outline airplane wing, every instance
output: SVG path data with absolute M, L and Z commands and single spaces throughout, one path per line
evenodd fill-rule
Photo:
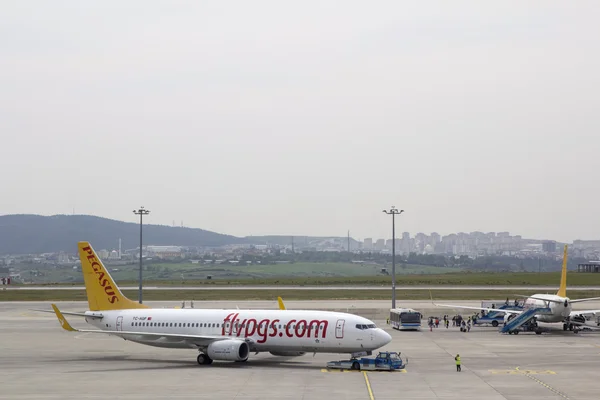
M 440 307 L 455 308 L 466 309 L 479 310 L 479 311 L 483 310 L 487 312 L 493 311 L 498 312 L 502 312 L 508 314 L 519 314 L 523 312 L 521 310 L 499 309 L 494 308 L 478 307 L 459 305 L 442 304 L 432 303 L 436 306 Z
M 502 312 L 508 314 L 519 314 L 523 312 L 519 310 L 501 309 L 481 307 L 465 306 L 460 305 L 440 304 L 434 303 L 432 295 L 430 290 L 430 294 L 431 300 L 433 305 L 440 307 L 454 308 L 467 309 L 477 310 L 481 311 L 483 310 L 487 312 L 492 311 L 498 312 Z
M 64 315 L 68 315 L 84 317 L 101 319 L 104 317 L 101 313 L 97 313 L 95 312 L 91 314 L 87 314 L 83 312 L 60 312 Z M 34 309 L 30 311 L 43 312 L 56 314 L 54 310 L 48 310 Z
M 598 310 L 572 310 L 570 314 L 570 318 L 571 317 L 579 315 L 594 314 L 600 313 L 600 309 L 596 309 Z
M 593 298 L 587 298 L 581 299 L 569 300 L 570 303 L 576 303 L 583 302 L 587 301 L 600 300 L 600 297 L 597 297 Z
M 177 334 L 163 333 L 140 332 L 130 331 L 94 330 L 76 329 L 71 326 L 60 311 L 55 304 L 51 304 L 55 313 L 63 329 L 70 332 L 93 333 L 99 333 L 113 335 L 125 335 L 140 336 L 148 338 L 156 338 L 157 340 L 162 338 L 180 340 L 188 340 L 191 344 L 202 345 L 206 345 L 214 341 L 225 340 L 230 338 L 220 336 L 198 335 Z
M 558 300 L 552 300 L 544 298 L 534 296 L 520 295 L 514 295 L 515 297 L 528 298 L 534 299 L 546 302 L 553 303 L 561 304 L 565 302 L 564 301 Z M 570 301 L 571 303 L 573 302 L 571 301 Z

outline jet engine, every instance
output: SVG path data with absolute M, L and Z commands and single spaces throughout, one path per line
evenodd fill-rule
M 269 353 L 275 356 L 292 357 L 302 356 L 306 354 L 305 352 L 271 352 Z
M 211 359 L 215 360 L 238 361 L 244 361 L 248 359 L 249 351 L 249 347 L 246 342 L 238 340 L 223 340 L 210 343 L 207 349 L 206 353 Z

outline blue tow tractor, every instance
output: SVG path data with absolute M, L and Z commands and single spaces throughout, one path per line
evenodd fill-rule
M 400 353 L 394 352 L 381 352 L 374 358 L 365 357 L 359 358 L 353 358 L 349 360 L 333 361 L 327 363 L 327 368 L 331 369 L 352 370 L 361 371 L 359 370 L 372 371 L 391 371 L 404 369 L 408 363 L 407 357 L 405 363 L 402 359 Z

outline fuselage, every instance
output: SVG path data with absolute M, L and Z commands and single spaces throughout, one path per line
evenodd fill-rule
M 570 316 L 572 310 L 569 298 L 555 295 L 545 294 L 537 294 L 532 296 L 537 298 L 527 298 L 524 304 L 524 309 L 537 308 L 550 308 L 550 313 L 544 313 L 536 314 L 537 321 L 550 323 L 563 322 L 566 318 Z M 552 300 L 547 302 L 541 299 Z
M 375 350 L 391 342 L 391 336 L 366 318 L 350 314 L 324 311 L 292 310 L 225 310 L 203 309 L 126 309 L 120 310 L 103 311 L 103 319 L 86 318 L 87 322 L 102 330 L 136 332 L 136 334 L 115 334 L 125 339 L 147 345 L 170 348 L 197 348 L 190 341 L 179 338 L 157 338 L 143 335 L 143 332 L 193 335 L 243 340 L 249 343 L 251 351 L 291 351 L 337 353 L 349 353 Z

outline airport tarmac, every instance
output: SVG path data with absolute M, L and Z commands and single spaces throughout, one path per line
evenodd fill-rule
M 0 399 L 85 399 L 108 398 L 129 399 L 390 399 L 508 399 L 512 400 L 563 399 L 600 399 L 598 375 L 600 368 L 600 334 L 584 332 L 577 335 L 557 329 L 553 334 L 500 335 L 495 328 L 473 328 L 470 333 L 460 333 L 457 328 L 402 332 L 390 330 L 383 320 L 375 320 L 377 324 L 390 332 L 394 340 L 383 350 L 399 351 L 410 359 L 406 372 L 330 372 L 324 368 L 327 361 L 346 358 L 346 355 L 322 354 L 292 358 L 276 357 L 269 354 L 251 355 L 247 363 L 216 362 L 209 366 L 197 366 L 195 351 L 161 349 L 144 346 L 113 337 L 62 331 L 54 315 L 29 311 L 36 308 L 50 309 L 49 303 L 7 303 L 0 303 Z M 291 302 L 285 302 L 288 308 L 342 308 L 347 302 Z M 353 302 L 351 312 L 359 313 L 379 307 L 383 316 L 388 307 L 387 302 Z M 88 304 L 81 302 L 65 302 L 58 305 L 66 311 L 84 310 Z M 232 302 L 195 302 L 195 308 L 230 307 Z M 239 307 L 276 307 L 276 302 L 237 303 Z M 460 373 L 456 372 L 454 358 L 455 353 L 461 354 L 463 367 Z M 74 327 L 85 328 L 86 323 L 76 317 L 68 317 Z M 147 303 L 153 306 L 178 306 L 177 302 Z M 419 302 L 424 306 L 431 307 L 431 303 Z M 410 307 L 418 308 L 417 302 Z

